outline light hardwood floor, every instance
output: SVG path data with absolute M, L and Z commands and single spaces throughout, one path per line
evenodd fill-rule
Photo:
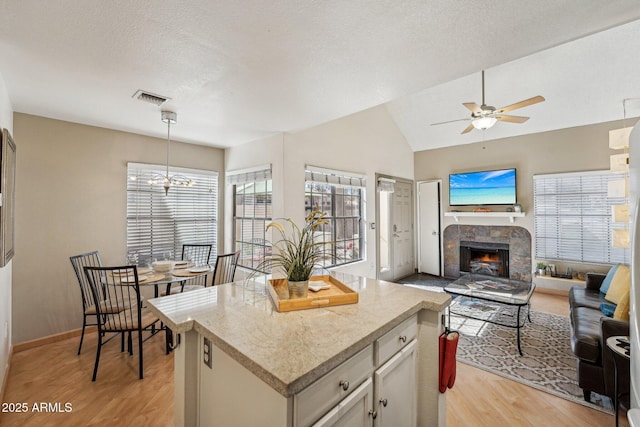
M 164 355 L 164 336 L 160 335 L 148 341 L 144 347 L 145 379 L 137 380 L 137 358 L 120 352 L 120 341 L 110 342 L 103 350 L 97 381 L 93 383 L 91 379 L 96 347 L 96 337 L 94 333 L 86 336 L 82 356 L 76 355 L 78 341 L 76 337 L 13 354 L 4 403 L 27 403 L 28 413 L 0 413 L 0 426 L 100 426 L 113 424 L 123 426 L 173 426 L 173 355 Z M 447 391 L 447 427 L 494 426 L 614 426 L 613 416 L 568 401 L 458 362 L 455 388 Z M 568 315 L 567 297 L 536 293 L 532 300 L 533 310 Z M 71 412 L 33 412 L 33 405 L 41 402 L 55 404 L 71 403 Z M 629 426 L 622 416 L 620 426 Z

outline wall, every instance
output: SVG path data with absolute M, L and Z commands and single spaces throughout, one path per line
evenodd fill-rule
M 533 196 L 533 175 L 538 174 L 609 169 L 609 156 L 614 152 L 608 148 L 608 131 L 623 127 L 623 121 L 616 121 L 601 124 L 572 128 L 516 137 L 419 152 L 415 152 L 415 181 L 435 179 L 442 179 L 442 199 L 445 212 L 449 210 L 448 201 L 449 194 L 448 181 L 448 173 L 506 168 L 517 167 L 517 198 L 527 216 L 523 218 L 516 218 L 514 225 L 525 227 L 534 237 Z M 509 225 L 508 219 L 461 218 L 460 224 L 497 225 Z M 607 271 L 609 266 L 591 266 L 554 262 L 562 273 L 568 266 L 580 271 Z M 443 217 L 442 230 L 456 221 L 450 217 Z M 534 253 L 533 263 L 536 262 Z
M 320 167 L 364 174 L 367 180 L 366 189 L 365 224 L 366 230 L 366 252 L 364 261 L 341 267 L 341 271 L 371 277 L 376 277 L 375 259 L 376 253 L 375 231 L 370 226 L 375 217 L 375 173 L 413 179 L 413 152 L 384 107 L 376 107 L 296 133 L 288 133 L 227 150 L 226 165 L 229 170 L 251 167 L 271 162 L 273 166 L 274 217 L 290 217 L 300 224 L 304 221 L 304 168 L 307 164 Z M 231 228 L 231 217 L 227 215 L 227 230 Z
M 69 260 L 70 256 L 98 249 L 105 265 L 125 262 L 126 240 L 126 180 L 127 162 L 166 164 L 166 140 L 22 114 L 14 114 L 15 141 L 17 145 L 16 210 L 16 254 L 13 261 L 13 342 L 17 343 L 82 327 L 80 291 Z M 224 171 L 224 154 L 221 149 L 172 142 L 170 165 L 220 171 Z
M 12 310 L 11 304 L 12 292 L 12 261 L 10 261 L 7 266 L 0 268 L 0 391 L 3 390 L 4 381 L 8 366 L 11 348 Z M 3 77 L 0 74 L 0 128 L 7 128 L 13 136 L 13 112 L 12 107 L 5 85 Z M 19 156 L 19 149 L 16 154 Z
M 640 121 L 634 127 L 630 137 L 629 151 L 630 157 L 630 169 L 629 173 L 630 183 L 630 201 L 632 224 L 632 260 L 631 267 L 632 275 L 631 290 L 630 313 L 630 334 L 631 350 L 632 354 L 639 354 L 640 350 L 640 228 Z M 632 408 L 640 408 L 640 363 L 639 358 L 635 357 L 631 359 L 631 384 L 630 391 L 631 397 L 630 402 Z

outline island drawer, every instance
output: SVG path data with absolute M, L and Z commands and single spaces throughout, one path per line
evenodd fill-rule
M 380 366 L 388 360 L 416 337 L 418 328 L 417 319 L 417 315 L 414 315 L 397 326 L 377 340 L 375 344 L 376 348 L 376 353 L 375 363 L 378 368 Z
M 329 372 L 312 384 L 294 396 L 294 426 L 308 426 L 317 420 L 341 400 L 353 391 L 372 374 L 374 369 L 373 358 L 373 347 L 370 345 Z

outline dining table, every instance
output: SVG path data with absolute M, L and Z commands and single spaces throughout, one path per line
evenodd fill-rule
M 166 289 L 165 293 L 167 296 L 170 292 L 171 285 L 176 284 L 180 284 L 186 280 L 208 275 L 214 271 L 212 265 L 196 265 L 192 263 L 179 261 L 175 261 L 175 267 L 166 271 L 157 271 L 153 266 L 139 265 L 137 269 L 138 271 L 138 284 L 141 286 L 154 286 L 154 298 L 160 297 L 160 287 L 166 284 Z

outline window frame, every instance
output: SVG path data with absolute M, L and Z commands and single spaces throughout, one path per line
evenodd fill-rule
M 248 270 L 266 273 L 266 271 L 258 270 L 259 263 L 272 253 L 271 245 L 268 240 L 266 230 L 267 224 L 273 220 L 273 202 L 272 178 L 263 178 L 265 179 L 256 180 L 243 183 L 232 184 L 232 196 L 233 210 L 232 214 L 233 242 L 234 251 L 240 251 L 241 254 L 237 265 Z M 248 186 L 252 184 L 254 189 L 253 196 L 257 199 L 256 195 L 265 195 L 265 203 L 252 203 L 253 209 L 253 215 L 246 215 L 246 209 L 243 216 L 238 216 L 238 190 L 239 186 Z M 251 221 L 251 239 L 248 241 L 238 240 L 238 224 L 246 221 Z M 256 225 L 254 225 L 259 222 L 263 222 L 264 226 L 259 237 L 255 237 Z M 264 216 L 257 216 L 256 205 L 264 205 Z M 251 261 L 251 265 L 245 264 L 247 248 L 250 248 Z M 259 183 L 263 183 L 265 190 L 264 192 L 256 192 L 255 189 Z M 244 240 L 244 228 L 240 233 Z M 248 194 L 242 194 L 246 198 Z M 242 247 L 238 247 L 239 242 Z M 271 211 L 271 215 L 267 214 Z
M 314 167 L 307 165 L 305 169 L 305 185 L 304 189 L 305 209 L 305 216 L 317 207 L 311 202 L 316 195 L 322 199 L 328 195 L 330 211 L 325 210 L 324 204 L 318 208 L 327 214 L 325 218 L 329 221 L 328 226 L 321 226 L 322 229 L 330 228 L 330 240 L 323 239 L 325 248 L 330 254 L 330 260 L 326 260 L 323 265 L 324 269 L 351 264 L 365 260 L 365 214 L 366 190 L 364 176 L 346 172 Z M 357 231 L 357 238 L 338 238 L 338 231 L 339 223 L 343 223 L 343 230 L 347 227 L 348 221 L 352 222 L 352 229 Z M 357 215 L 344 215 L 345 200 L 349 197 L 358 199 L 358 208 Z M 345 256 L 341 256 L 340 251 L 344 254 L 349 250 L 353 251 L 357 250 L 357 254 L 349 259 Z M 314 187 L 323 186 L 329 189 L 329 193 L 314 192 Z M 337 200 L 342 197 L 343 215 L 337 212 L 339 204 Z M 356 194 L 344 194 L 344 189 L 348 189 Z M 339 242 L 346 243 L 351 242 L 351 248 L 344 244 L 341 248 Z M 343 188 L 342 193 L 337 190 Z
M 139 261 L 161 259 L 169 256 L 176 260 L 182 255 L 182 244 L 212 244 L 211 259 L 217 255 L 218 237 L 219 175 L 217 171 L 173 167 L 169 167 L 169 176 L 179 174 L 194 181 L 192 188 L 172 185 L 166 196 L 162 183 L 153 184 L 148 182 L 151 177 L 157 175 L 166 175 L 166 165 L 147 164 L 128 162 L 127 167 L 126 255 L 136 254 Z
M 606 170 L 549 174 L 534 175 L 533 180 L 535 257 L 538 259 L 606 265 L 630 262 L 630 250 L 612 247 L 614 229 L 623 228 L 629 224 L 613 223 L 611 216 L 611 206 L 627 202 L 625 198 L 607 196 L 608 181 L 623 179 L 622 175 Z

